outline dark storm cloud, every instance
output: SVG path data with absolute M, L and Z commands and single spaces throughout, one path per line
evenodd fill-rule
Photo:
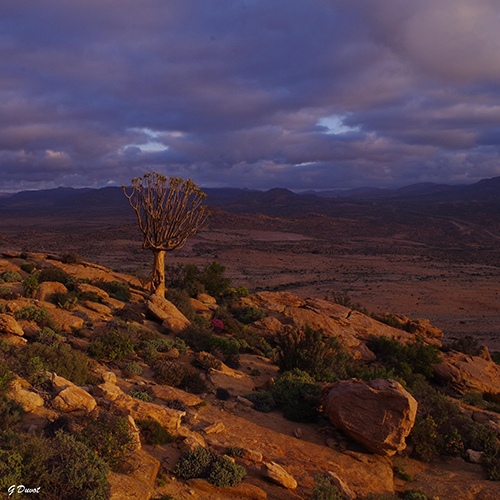
M 360 185 L 399 185 L 422 181 L 469 182 L 499 174 L 500 72 L 500 21 L 496 0 L 357 0 L 276 0 L 268 3 L 262 0 L 71 0 L 3 0 L 0 19 L 0 191 L 63 185 L 92 186 L 122 183 L 151 169 L 193 179 L 202 185 L 226 185 L 268 188 L 276 185 L 297 189 L 345 187 Z

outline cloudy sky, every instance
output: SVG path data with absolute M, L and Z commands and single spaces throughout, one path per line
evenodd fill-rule
M 500 10 L 497 0 L 10 0 L 0 0 L 0 192 L 42 188 L 120 185 L 150 170 L 192 179 L 203 187 L 231 186 L 255 188 L 326 189 L 362 186 L 400 186 L 420 182 L 471 183 L 500 173 Z

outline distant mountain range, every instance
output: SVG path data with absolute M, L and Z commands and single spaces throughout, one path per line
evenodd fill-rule
M 258 191 L 234 188 L 208 188 L 203 190 L 207 193 L 207 204 L 231 213 L 242 214 L 260 213 L 271 216 L 286 217 L 299 216 L 309 213 L 316 213 L 331 216 L 340 216 L 354 206 L 360 209 L 369 206 L 371 210 L 380 207 L 445 216 L 453 216 L 466 219 L 471 218 L 476 222 L 483 217 L 489 220 L 500 217 L 500 177 L 489 178 L 470 185 L 451 185 L 427 183 L 416 184 L 396 189 L 362 188 L 341 191 L 341 190 L 295 193 L 287 189 L 275 188 L 265 191 Z M 56 189 L 33 191 L 25 191 L 9 195 L 3 195 L 0 199 L 0 214 L 11 212 L 42 215 L 56 212 L 67 216 L 87 214 L 131 214 L 131 210 L 121 188 L 117 187 L 109 187 L 98 189 L 85 188 L 79 189 L 61 187 Z

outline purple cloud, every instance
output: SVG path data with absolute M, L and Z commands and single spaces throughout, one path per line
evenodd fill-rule
M 199 0 L 148 0 L 141 2 L 126 0 L 24 1 L 5 0 L 0 21 L 0 191 L 65 185 L 84 186 L 122 184 L 150 169 L 193 179 L 201 185 L 269 188 L 277 185 L 297 189 L 351 187 L 361 185 L 392 186 L 424 181 L 467 182 L 499 175 L 500 20 L 495 0 L 380 0 L 375 8 L 372 1 L 320 0 L 220 0 L 215 3 Z

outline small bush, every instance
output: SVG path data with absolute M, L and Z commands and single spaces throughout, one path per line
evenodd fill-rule
M 41 282 L 59 282 L 65 285 L 73 282 L 75 280 L 71 276 L 62 269 L 55 267 L 48 267 L 41 270 L 38 274 L 38 280 L 41 284 Z
M 127 364 L 122 370 L 125 375 L 129 377 L 142 375 L 143 371 L 143 369 L 140 364 L 134 361 L 133 362 L 127 363 Z
M 231 310 L 237 320 L 244 324 L 249 324 L 264 318 L 266 315 L 266 311 L 252 306 L 247 307 L 239 308 L 234 308 Z
M 351 357 L 349 353 L 342 345 L 338 338 L 334 336 L 326 336 L 322 330 L 315 330 L 307 326 L 302 330 L 290 330 L 278 336 L 276 340 L 278 347 L 277 354 L 278 358 L 277 363 L 282 371 L 297 369 L 306 372 L 317 381 L 331 381 L 347 378 Z
M 208 481 L 216 486 L 222 487 L 235 486 L 242 481 L 246 474 L 245 468 L 237 464 L 227 457 L 222 457 L 217 459 L 212 463 L 210 472 L 208 477 Z
M 182 389 L 193 394 L 201 394 L 207 392 L 208 389 L 206 381 L 202 378 L 200 373 L 197 370 L 190 366 L 186 366 L 185 368 L 180 386 Z
M 201 368 L 205 370 L 213 369 L 220 370 L 222 366 L 221 360 L 217 358 L 213 355 L 209 353 L 201 351 L 203 352 L 198 353 L 195 359 L 195 363 Z
M 78 294 L 74 290 L 69 292 L 61 292 L 55 293 L 52 300 L 55 304 L 63 309 L 70 311 L 75 307 L 77 303 L 79 298 Z
M 129 336 L 124 332 L 116 330 L 100 332 L 92 338 L 89 348 L 89 354 L 99 360 L 115 361 L 121 361 L 134 352 L 134 346 Z
M 67 264 L 77 264 L 81 262 L 81 258 L 78 254 L 74 252 L 69 252 L 71 253 L 64 254 L 61 259 L 61 262 Z
M 267 413 L 272 411 L 277 408 L 276 402 L 274 398 L 270 392 L 266 391 L 262 392 L 254 392 L 246 395 L 245 397 L 251 401 L 254 405 L 254 409 L 262 412 Z
M 476 356 L 480 354 L 481 347 L 477 339 L 467 334 L 465 337 L 456 340 L 449 345 L 449 348 L 469 355 Z
M 181 331 L 177 336 L 184 341 L 190 347 L 196 352 L 204 351 L 209 352 L 211 348 L 210 340 L 213 336 L 213 332 L 211 330 L 208 326 L 200 326 L 195 324 L 191 324 Z
M 215 457 L 214 453 L 203 447 L 199 446 L 192 450 L 188 450 L 183 453 L 175 465 L 173 471 L 174 474 L 184 479 L 189 479 L 197 477 L 205 477 L 209 475 L 210 467 Z
M 342 500 L 342 496 L 339 491 L 334 484 L 332 478 L 325 474 L 317 474 L 314 479 L 314 484 L 312 500 Z
M 20 269 L 29 274 L 31 274 L 36 268 L 35 264 L 31 262 L 25 262 L 21 264 Z
M 96 285 L 104 290 L 112 297 L 123 302 L 128 302 L 131 298 L 131 293 L 128 284 L 118 281 L 113 281 L 109 282 L 101 282 Z
M 151 402 L 155 399 L 153 394 L 150 392 L 146 390 L 141 390 L 131 389 L 128 395 L 136 399 L 146 402 Z
M 44 308 L 40 308 L 33 306 L 25 306 L 13 314 L 16 319 L 25 319 L 30 321 L 34 321 L 41 328 L 48 327 L 55 331 L 56 325 L 54 320 L 48 311 Z
M 174 387 L 178 387 L 183 381 L 186 370 L 185 366 L 173 360 L 164 358 L 159 358 L 152 366 L 156 382 Z
M 4 394 L 10 389 L 12 381 L 14 380 L 14 376 L 9 367 L 5 363 L 0 362 L 0 395 Z
M 310 375 L 298 369 L 293 370 L 285 373 L 275 382 L 270 391 L 278 407 L 282 408 L 284 417 L 291 421 L 300 422 L 311 422 L 316 420 L 320 403 L 320 397 L 321 389 Z
M 174 440 L 173 436 L 170 434 L 168 430 L 161 426 L 158 422 L 151 420 L 139 420 L 136 422 L 145 441 L 149 445 L 161 445 L 169 443 Z
M 40 343 L 50 345 L 63 341 L 64 337 L 56 333 L 55 331 L 48 327 L 43 327 L 37 336 L 37 341 Z
M 34 274 L 32 274 L 25 279 L 22 284 L 23 286 L 23 292 L 25 297 L 32 297 L 39 285 L 39 281 L 37 276 Z
M 128 421 L 124 418 L 101 410 L 97 418 L 88 420 L 85 426 L 77 437 L 90 448 L 96 452 L 111 468 L 116 467 L 129 448 L 132 438 L 129 427 Z
M 225 454 L 230 457 L 238 458 L 242 457 L 244 452 L 243 448 L 242 448 L 235 446 L 229 446 L 226 448 L 226 452 Z
M 23 281 L 21 276 L 18 272 L 14 271 L 4 271 L 0 276 L 0 278 L 6 283 L 15 282 L 19 282 Z
M 404 500 L 428 500 L 428 498 L 426 494 L 420 490 L 408 490 L 404 492 L 403 491 L 401 498 Z
M 51 344 L 45 344 L 37 342 L 28 345 L 25 350 L 20 356 L 21 363 L 27 368 L 23 369 L 27 372 L 32 383 L 42 383 L 45 379 L 45 371 L 54 372 L 78 385 L 83 385 L 88 382 L 89 376 L 88 363 L 88 359 L 86 355 L 80 351 L 72 349 L 70 345 L 56 341 Z
M 174 409 L 181 411 L 187 412 L 187 407 L 185 403 L 181 400 L 177 399 L 173 399 L 171 400 L 166 400 L 164 404 L 168 407 Z
M 7 431 L 5 430 L 13 431 L 21 420 L 24 414 L 24 411 L 20 405 L 6 396 L 5 393 L 0 392 L 0 431 Z
M 165 298 L 174 304 L 185 317 L 190 320 L 193 320 L 196 315 L 196 311 L 191 303 L 189 294 L 184 290 L 178 290 L 174 288 L 169 288 L 165 294 Z

